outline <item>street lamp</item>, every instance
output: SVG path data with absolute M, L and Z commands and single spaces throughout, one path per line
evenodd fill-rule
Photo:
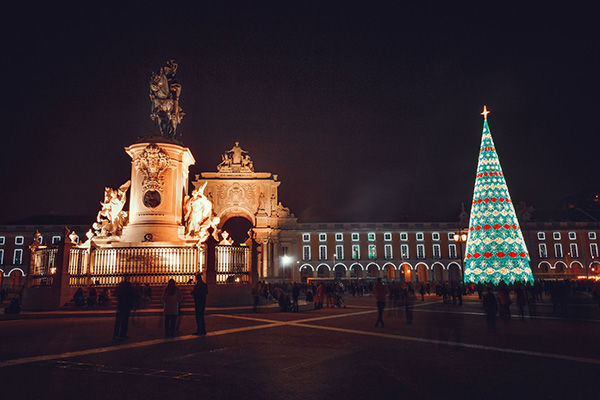
M 464 270 L 463 249 L 463 245 L 467 240 L 468 236 L 467 235 L 467 230 L 462 229 L 456 232 L 455 232 L 453 237 L 455 242 L 458 243 L 460 260 L 461 266 L 461 271 L 463 279 L 462 279 L 464 284 Z
M 281 263 L 284 268 L 284 272 L 283 277 L 285 282 L 286 276 L 286 271 L 288 266 L 293 262 L 293 258 L 290 256 L 286 254 L 281 257 Z

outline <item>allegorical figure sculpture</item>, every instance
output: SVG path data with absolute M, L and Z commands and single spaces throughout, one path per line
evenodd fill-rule
M 181 92 L 181 85 L 175 81 L 175 76 L 178 65 L 174 60 L 169 60 L 164 67 L 162 67 L 158 73 L 153 73 L 150 82 L 150 86 L 151 112 L 150 117 L 158 125 L 161 135 L 171 139 L 175 138 L 177 126 L 180 124 L 184 114 L 182 109 L 179 105 L 179 100 Z
M 213 217 L 212 208 L 212 204 L 204 194 L 204 190 L 208 182 L 205 182 L 204 184 L 192 192 L 191 196 L 186 196 L 184 200 L 184 213 L 185 235 L 192 238 L 197 238 L 200 242 L 204 242 L 208 238 L 209 234 L 208 229 L 212 226 L 213 232 L 217 233 L 217 225 L 220 220 L 218 217 Z
M 248 152 L 244 150 L 239 146 L 239 142 L 235 142 L 235 145 L 221 156 L 222 160 L 220 164 L 217 167 L 218 171 L 223 172 L 253 172 L 254 170 L 253 161 L 252 161 Z
M 105 188 L 104 201 L 100 203 L 102 207 L 97 216 L 97 219 L 93 226 L 94 231 L 97 236 L 104 237 L 121 235 L 122 229 L 128 222 L 128 212 L 123 210 L 127 199 L 126 194 L 131 182 L 127 181 L 116 190 L 108 187 Z

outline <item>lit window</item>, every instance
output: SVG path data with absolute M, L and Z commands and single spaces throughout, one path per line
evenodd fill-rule
M 418 244 L 417 247 L 417 258 L 422 259 L 426 258 L 425 257 L 425 246 L 421 244 Z
M 370 244 L 368 247 L 369 259 L 375 259 L 377 258 L 376 245 L 374 244 Z
M 391 241 L 392 239 L 392 234 L 388 232 L 386 233 L 384 233 L 384 240 L 387 241 Z
M 61 239 L 61 236 L 52 236 L 52 244 L 56 244 L 60 243 Z
M 454 234 L 453 232 L 449 232 L 448 235 L 448 240 L 450 241 L 454 241 Z
M 561 238 L 561 233 L 559 232 L 554 232 L 553 235 L 554 240 L 560 240 Z
M 372 233 L 368 233 L 368 240 L 370 241 L 374 241 L 376 240 L 376 236 L 375 233 L 371 232 Z
M 434 244 L 433 247 L 433 258 L 441 259 L 441 254 L 440 245 L 438 244 Z
M 388 260 L 393 258 L 393 252 L 392 245 L 388 244 L 384 245 L 384 255 L 385 259 L 389 259 Z
M 321 242 L 325 242 L 327 239 L 327 234 L 325 233 L 320 233 L 319 236 L 319 241 Z
M 588 238 L 592 240 L 596 240 L 596 232 L 588 232 Z
M 455 244 L 449 244 L 448 248 L 449 252 L 449 258 L 454 259 L 458 258 L 457 253 L 457 249 Z
M 341 233 L 336 233 L 335 236 L 335 240 L 338 241 L 343 241 L 343 234 Z
M 352 233 L 352 241 L 358 241 L 359 239 L 359 233 Z
M 538 232 L 537 234 L 538 240 L 545 240 L 545 232 Z
M 336 259 L 339 260 L 343 260 L 344 258 L 343 249 L 343 245 L 336 245 Z
M 416 240 L 418 241 L 422 241 L 424 240 L 424 236 L 423 232 L 417 232 L 416 235 Z
M 304 233 L 302 236 L 302 240 L 305 242 L 309 242 L 310 240 L 310 234 L 308 233 Z
M 303 246 L 303 260 L 310 260 L 311 256 L 311 250 L 309 245 L 305 245 L 307 246 Z
M 547 248 L 545 243 L 541 243 L 538 245 L 539 249 L 539 257 L 542 258 L 546 258 L 548 257 L 547 252 Z
M 319 259 L 322 260 L 326 260 L 327 258 L 327 246 L 325 245 L 320 245 L 319 248 Z
M 591 257 L 596 258 L 598 258 L 598 247 L 596 243 L 591 243 L 590 246 L 590 253 Z
M 16 265 L 20 265 L 22 264 L 22 260 L 23 250 L 21 249 L 15 249 L 14 251 L 13 260 L 13 264 Z
M 569 232 L 568 234 L 569 240 L 576 240 L 576 232 Z
M 22 236 L 16 236 L 15 239 L 15 245 L 23 245 L 24 243 L 24 237 Z
M 578 252 L 578 247 L 576 243 L 571 243 L 570 246 L 570 257 L 573 258 L 577 258 L 579 257 Z
M 407 259 L 410 257 L 409 253 L 409 249 L 408 245 L 404 244 L 402 244 L 401 247 L 401 255 L 402 259 Z
M 4 250 L 2 249 L 0 249 L 0 265 L 3 265 Z
M 404 232 L 400 233 L 400 239 L 403 241 L 407 241 L 408 239 L 408 234 L 407 232 Z
M 0 236 L 0 245 L 4 245 L 5 243 L 5 238 L 4 236 Z
M 360 259 L 360 249 L 359 245 L 352 245 L 352 259 L 356 259 L 354 260 Z
M 556 243 L 554 247 L 555 247 L 555 257 L 558 258 L 562 258 L 563 256 L 562 246 L 560 243 Z
M 441 240 L 440 239 L 440 235 L 439 232 L 433 232 L 432 235 L 432 240 L 437 241 Z

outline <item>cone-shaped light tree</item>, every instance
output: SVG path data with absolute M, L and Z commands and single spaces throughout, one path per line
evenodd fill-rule
M 520 282 L 533 282 L 533 276 L 529 263 L 530 259 L 517 218 L 487 121 L 488 110 L 485 106 L 482 114 L 484 118 L 482 138 L 478 162 L 465 256 L 465 265 L 464 278 L 465 282 L 498 284 L 502 281 L 507 283 Z

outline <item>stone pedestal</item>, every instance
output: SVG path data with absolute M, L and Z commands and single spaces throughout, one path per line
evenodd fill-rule
M 184 196 L 188 193 L 188 168 L 196 162 L 189 149 L 178 144 L 164 142 L 164 138 L 160 138 L 155 141 L 150 139 L 130 146 L 125 149 L 132 159 L 129 216 L 129 223 L 123 230 L 121 242 L 167 242 L 171 244 L 181 244 L 184 240 L 184 227 L 182 223 L 182 209 Z

